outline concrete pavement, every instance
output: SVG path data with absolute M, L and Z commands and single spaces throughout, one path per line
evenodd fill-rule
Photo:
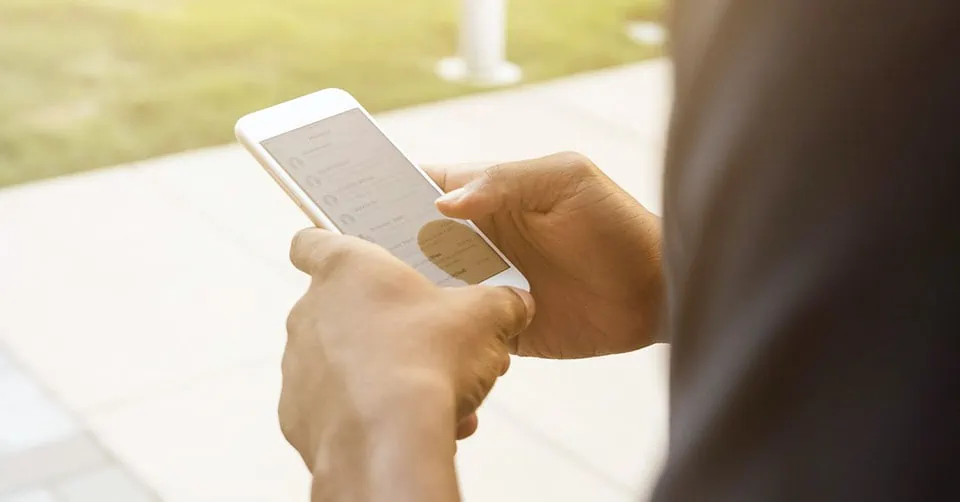
M 288 239 L 308 221 L 240 147 L 231 145 L 176 155 L 0 191 L 0 353 L 0 465 L 23 465 L 30 458 L 39 467 L 26 469 L 35 474 L 68 451 L 82 459 L 55 472 L 34 476 L 0 473 L 0 502 L 114 500 L 212 501 L 307 501 L 309 478 L 298 457 L 283 441 L 275 416 L 285 315 L 306 284 L 287 262 Z M 626 501 L 647 496 L 660 466 L 666 431 L 666 348 L 658 346 L 622 356 L 564 362 L 518 359 L 481 411 L 479 433 L 461 445 L 457 460 L 466 501 Z M 433 163 L 516 159 L 565 150 L 583 151 L 646 206 L 659 211 L 663 134 L 670 99 L 667 63 L 655 61 L 382 114 L 377 118 L 387 132 L 416 162 Z

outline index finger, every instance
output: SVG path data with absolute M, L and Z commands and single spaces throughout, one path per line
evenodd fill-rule
M 298 269 L 308 274 L 314 275 L 319 268 L 319 264 L 323 263 L 329 256 L 335 253 L 337 248 L 336 241 L 343 236 L 321 229 L 313 227 L 301 230 L 293 238 L 290 250 L 290 262 Z

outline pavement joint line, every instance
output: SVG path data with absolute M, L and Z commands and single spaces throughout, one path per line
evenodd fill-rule
M 28 367 L 10 347 L 0 332 L 0 351 L 12 367 L 14 372 L 29 380 L 32 385 L 36 386 L 44 397 L 55 404 L 66 417 L 76 428 L 76 432 L 64 438 L 35 445 L 23 450 L 0 455 L 0 465 L 9 465 L 0 474 L 0 499 L 8 495 L 35 489 L 51 490 L 54 485 L 81 475 L 86 472 L 92 472 L 110 466 L 117 466 L 124 470 L 139 487 L 152 495 L 154 499 L 159 500 L 152 488 L 131 472 L 129 468 L 103 443 L 86 421 L 83 413 L 67 404 Z M 64 449 L 72 450 L 73 459 L 67 458 L 65 463 L 43 462 L 43 468 L 49 468 L 47 472 L 34 471 L 21 476 L 17 479 L 5 479 L 4 474 L 10 471 L 9 464 L 18 465 L 37 456 L 50 457 L 52 451 L 54 459 L 61 461 L 70 456 Z

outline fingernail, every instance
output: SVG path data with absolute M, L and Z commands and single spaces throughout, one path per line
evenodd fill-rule
M 521 299 L 525 305 L 526 313 L 526 323 L 528 327 L 532 321 L 535 314 L 535 304 L 534 300 L 532 296 L 529 292 L 515 287 L 511 287 Z
M 436 203 L 441 204 L 452 204 L 457 202 L 465 196 L 467 192 L 466 187 L 461 187 L 446 193 L 440 196 L 436 201 Z

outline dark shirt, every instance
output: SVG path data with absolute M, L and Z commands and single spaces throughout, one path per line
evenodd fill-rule
M 672 345 L 669 459 L 654 499 L 659 502 L 848 501 L 858 502 L 960 500 L 960 438 L 960 30 L 960 2 L 891 0 L 674 0 L 672 50 L 676 69 L 675 99 L 665 173 L 664 216 L 669 335 Z

